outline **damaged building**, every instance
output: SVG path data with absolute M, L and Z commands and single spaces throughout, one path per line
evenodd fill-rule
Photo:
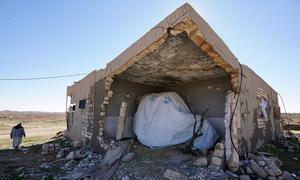
M 121 140 L 125 138 L 136 138 L 136 133 L 134 129 L 135 117 L 143 98 L 150 94 L 159 95 L 163 93 L 170 92 L 177 94 L 182 99 L 189 109 L 190 113 L 203 115 L 218 134 L 218 141 L 224 141 L 228 165 L 233 169 L 238 166 L 239 154 L 256 150 L 264 143 L 274 139 L 280 131 L 279 120 L 280 113 L 277 94 L 266 82 L 248 67 L 239 63 L 235 56 L 220 38 L 189 4 L 184 4 L 158 24 L 108 64 L 105 69 L 95 70 L 82 79 L 67 88 L 67 95 L 70 102 L 67 113 L 67 134 L 73 140 L 89 143 L 94 149 L 99 151 L 109 146 L 108 139 Z M 171 122 L 168 125 L 170 129 L 177 126 Z M 145 131 L 154 127 L 144 126 Z M 149 137 L 153 139 L 162 137 Z

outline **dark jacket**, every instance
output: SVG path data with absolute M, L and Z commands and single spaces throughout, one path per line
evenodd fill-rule
M 10 137 L 13 138 L 26 136 L 25 131 L 21 124 L 17 124 L 19 125 L 14 126 L 11 131 Z

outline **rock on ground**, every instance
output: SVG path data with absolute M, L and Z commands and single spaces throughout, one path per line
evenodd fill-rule
M 135 154 L 133 153 L 129 153 L 125 154 L 122 158 L 123 163 L 124 162 L 128 162 L 132 160 L 134 158 Z
M 205 157 L 202 157 L 198 159 L 196 159 L 193 163 L 194 166 L 203 167 L 207 167 L 208 163 L 207 157 L 203 156 Z
M 240 178 L 238 179 L 243 180 L 251 180 L 251 177 L 248 175 L 242 175 L 238 177 Z
M 174 180 L 186 180 L 189 179 L 185 176 L 173 170 L 169 169 L 167 169 L 164 174 L 163 177 L 167 179 Z

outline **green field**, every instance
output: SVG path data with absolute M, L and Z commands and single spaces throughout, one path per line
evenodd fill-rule
M 26 138 L 24 138 L 21 146 L 28 146 L 37 144 L 42 143 L 48 141 L 55 136 L 57 132 L 62 131 L 66 129 L 66 125 L 65 118 L 63 113 L 46 113 L 28 112 L 24 113 L 18 112 L 0 112 L 0 149 L 6 149 L 11 148 L 11 143 L 10 134 L 11 128 L 19 122 L 22 122 L 22 124 L 25 129 L 26 134 Z

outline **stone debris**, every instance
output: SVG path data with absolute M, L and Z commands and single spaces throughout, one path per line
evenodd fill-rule
M 44 170 L 48 170 L 52 168 L 51 167 L 48 163 L 42 163 L 44 164 L 40 165 L 40 169 Z
M 64 150 L 61 150 L 57 153 L 56 158 L 60 159 L 64 157 L 65 153 L 64 154 Z
M 271 169 L 267 167 L 265 167 L 264 170 L 269 176 L 275 176 L 275 174 L 272 169 Z
M 239 175 L 239 180 L 251 180 L 251 177 L 248 175 L 241 175 L 240 177 Z
M 225 145 L 222 143 L 217 143 L 215 146 L 214 150 L 213 155 L 210 162 L 210 168 L 215 169 L 213 170 L 217 170 L 224 169 L 224 165 L 225 159 L 224 154 L 225 156 L 225 148 L 224 150 Z
M 124 178 L 123 176 L 121 180 L 129 180 L 131 179 L 127 176 L 124 176 Z
M 224 142 L 220 142 L 215 145 L 215 149 L 219 149 L 224 150 L 225 148 Z
M 15 170 L 15 171 L 17 174 L 21 173 L 24 169 L 24 167 L 20 167 Z
M 59 143 L 53 143 L 55 144 L 51 143 L 46 143 L 48 144 L 44 144 L 42 145 L 42 149 L 41 153 L 42 155 L 46 155 L 59 151 L 61 147 Z
M 79 141 L 73 141 L 72 143 L 73 147 L 78 148 L 82 147 L 82 143 Z
M 250 175 L 255 173 L 253 171 L 250 167 L 246 166 L 245 170 L 246 168 L 246 174 L 250 174 Z
M 185 176 L 173 170 L 169 169 L 167 169 L 164 173 L 163 177 L 167 179 L 174 180 L 186 180 L 189 179 Z
M 288 180 L 293 180 L 294 179 L 290 173 L 286 171 L 282 171 L 282 175 L 283 179 Z
M 75 154 L 74 151 L 72 151 L 66 156 L 66 160 L 73 160 L 75 158 Z
M 133 140 L 128 140 L 126 141 L 121 141 L 117 146 L 117 147 L 111 150 L 107 151 L 103 160 L 102 164 L 105 165 L 109 165 L 113 164 L 116 160 L 120 159 L 127 150 L 130 149 L 134 142 Z
M 213 155 L 213 156 L 218 157 L 222 159 L 224 158 L 224 149 L 215 149 Z
M 132 160 L 134 158 L 135 154 L 131 152 L 132 153 L 128 153 L 123 156 L 122 159 L 123 162 L 128 162 Z
M 222 168 L 223 160 L 221 158 L 217 157 L 214 156 L 214 158 L 213 156 L 210 162 L 210 166 L 218 170 Z
M 22 173 L 18 175 L 18 177 L 22 178 L 26 175 L 25 174 L 23 171 Z
M 246 173 L 246 175 L 250 175 L 251 178 L 258 179 L 260 178 L 273 180 L 274 179 L 295 179 L 299 178 L 297 176 L 293 177 L 289 172 L 280 170 L 280 166 L 282 165 L 282 161 L 278 159 L 279 158 L 273 156 L 269 153 L 260 152 L 255 154 L 251 153 L 248 153 L 247 160 L 241 160 L 241 168 L 243 168 Z
M 257 165 L 256 162 L 252 161 L 250 162 L 251 164 L 250 165 L 252 169 L 259 177 L 265 178 L 269 175 L 264 171 L 264 169 Z
M 193 164 L 194 166 L 203 167 L 207 167 L 208 163 L 207 157 L 205 156 L 200 158 L 199 158 L 194 161 Z
M 193 180 L 200 179 L 239 179 L 243 180 L 258 179 L 300 179 L 297 175 L 281 170 L 282 161 L 275 157 L 271 154 L 262 152 L 254 153 L 249 153 L 246 159 L 240 161 L 240 169 L 235 173 L 225 169 L 225 147 L 223 142 L 217 143 L 212 151 L 208 150 L 205 156 L 198 154 L 201 157 L 193 158 L 190 154 L 189 158 L 182 158 L 180 153 L 169 157 L 169 163 L 174 163 L 179 165 L 177 167 L 173 165 L 170 166 L 162 165 L 157 166 L 157 159 L 145 158 L 139 156 L 136 157 L 135 151 L 131 151 L 134 140 L 116 141 L 111 140 L 106 143 L 107 147 L 107 152 L 103 155 L 92 152 L 90 147 L 83 147 L 81 142 L 74 142 L 58 143 L 47 143 L 42 146 L 42 154 L 49 154 L 56 151 L 56 163 L 50 163 L 41 159 L 42 165 L 40 165 L 40 175 L 27 171 L 23 166 L 15 170 L 16 175 L 20 178 L 47 179 L 51 178 L 56 179 L 82 179 L 86 180 L 93 179 L 95 172 L 100 172 L 105 174 L 105 169 L 114 166 L 115 176 L 111 171 L 112 180 L 120 179 L 124 180 L 135 179 L 166 179 L 185 180 L 189 179 Z M 52 177 L 50 172 L 53 168 L 62 170 L 58 174 Z M 172 167 L 172 169 L 165 169 L 165 167 Z M 141 146 L 136 144 L 134 147 Z M 145 174 L 149 175 L 144 177 Z
M 262 167 L 263 167 L 267 164 L 263 161 L 258 161 L 258 165 Z
M 276 176 L 278 176 L 282 174 L 282 172 L 276 165 L 272 160 L 271 162 L 267 162 L 269 168 L 273 171 Z

